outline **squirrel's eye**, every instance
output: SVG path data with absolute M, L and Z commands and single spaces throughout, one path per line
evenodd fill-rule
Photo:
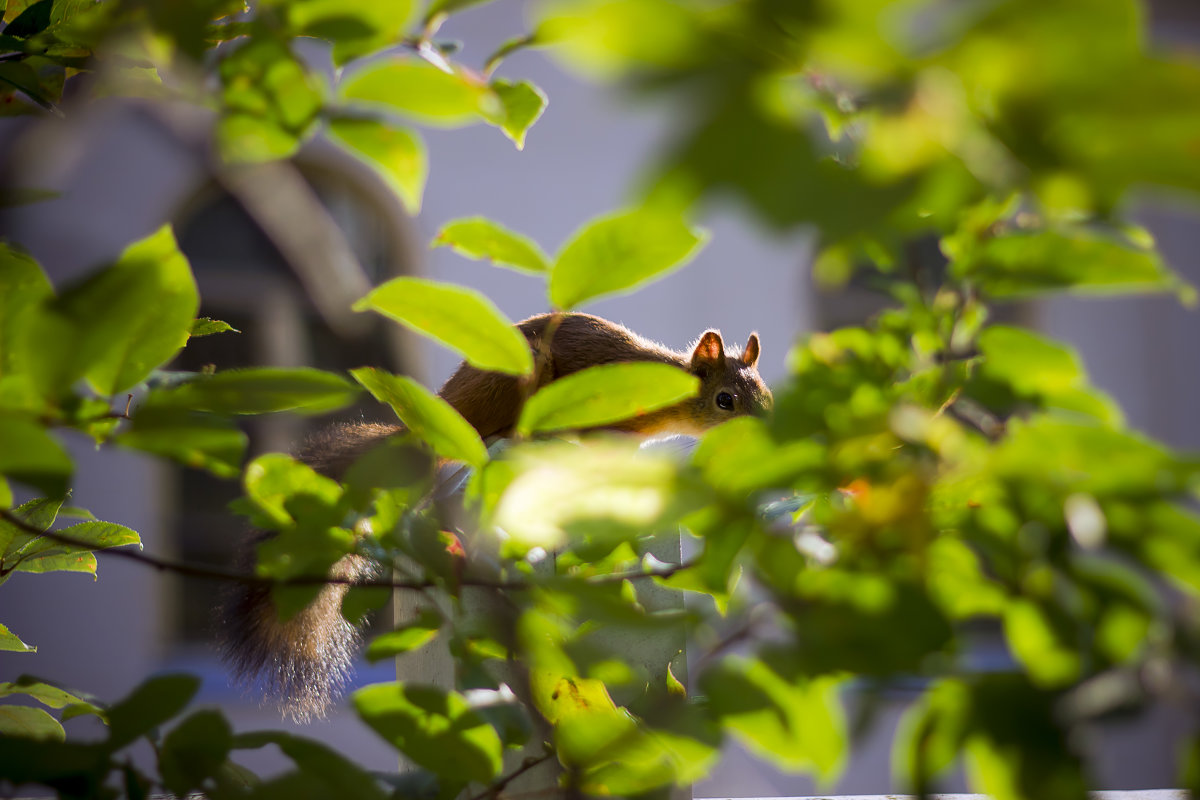
M 726 410 L 733 410 L 734 406 L 734 399 L 731 393 L 722 391 L 715 396 L 716 403 L 719 408 Z

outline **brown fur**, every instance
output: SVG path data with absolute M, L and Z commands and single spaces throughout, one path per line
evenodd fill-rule
M 595 365 L 636 361 L 672 364 L 699 377 L 701 386 L 698 395 L 675 405 L 605 427 L 641 435 L 698 434 L 736 415 L 767 413 L 772 406 L 772 394 L 762 382 L 756 367 L 760 351 L 758 336 L 752 333 L 743 352 L 729 354 L 718 331 L 706 330 L 687 351 L 677 352 L 648 340 L 615 323 L 587 314 L 562 314 L 549 338 L 550 346 L 538 370 L 538 386 Z M 326 585 L 312 605 L 289 620 L 280 622 L 265 586 L 243 587 L 225 603 L 223 655 L 243 682 L 262 677 L 268 694 L 278 699 L 283 710 L 299 721 L 323 714 L 329 702 L 343 690 L 360 634 L 339 612 L 346 585 Z M 509 434 L 517 421 L 523 396 L 517 377 L 480 370 L 463 363 L 438 392 L 485 438 Z M 297 452 L 297 458 L 324 474 L 339 480 L 347 468 L 374 445 L 403 429 L 397 424 L 362 423 L 337 425 L 307 440 Z M 536 356 L 553 318 L 546 313 L 517 323 Z M 378 568 L 368 558 L 348 555 L 334 567 L 335 577 L 364 579 Z M 724 392 L 732 397 L 733 409 L 719 408 L 718 398 Z

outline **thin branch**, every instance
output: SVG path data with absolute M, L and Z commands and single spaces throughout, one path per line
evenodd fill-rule
M 485 798 L 498 798 L 505 788 L 513 781 L 522 775 L 551 759 L 555 753 L 548 752 L 538 757 L 527 757 L 518 768 L 479 793 L 467 799 L 470 800 L 485 800 Z
M 356 579 L 331 576 L 302 576 L 290 578 L 276 578 L 254 575 L 213 566 L 204 566 L 160 558 L 135 550 L 112 548 L 97 548 L 95 544 L 56 531 L 39 529 L 7 510 L 0 509 L 0 518 L 33 536 L 46 538 L 63 545 L 99 554 L 118 557 L 163 571 L 190 577 L 249 585 L 273 587 L 278 586 L 346 585 L 359 587 L 425 591 L 441 585 L 435 580 Z M 631 571 L 582 580 L 595 583 L 605 583 L 669 576 L 694 564 L 688 563 L 653 571 Z M 527 581 L 493 580 L 465 577 L 458 584 L 462 586 L 510 591 L 522 591 L 536 588 L 539 584 Z

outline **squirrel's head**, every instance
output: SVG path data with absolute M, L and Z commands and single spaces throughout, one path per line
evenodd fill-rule
M 688 371 L 700 378 L 701 388 L 695 402 L 693 419 L 697 421 L 702 429 L 707 429 L 735 416 L 746 415 L 764 416 L 773 406 L 772 394 L 761 379 L 756 366 L 761 352 L 757 333 L 751 333 L 744 349 L 739 353 L 727 352 L 719 330 L 707 330 L 699 338 L 693 348 Z

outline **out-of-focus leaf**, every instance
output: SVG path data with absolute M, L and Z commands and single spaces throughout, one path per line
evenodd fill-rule
M 133 417 L 132 423 L 118 434 L 113 441 L 118 445 L 172 459 L 186 466 L 208 470 L 219 477 L 232 478 L 238 475 L 247 444 L 247 435 L 232 422 L 216 415 L 184 409 L 148 407 L 142 406 Z
M 489 299 L 474 290 L 411 277 L 398 277 L 380 286 L 354 304 L 355 311 L 374 310 L 397 321 L 413 330 L 431 337 L 460 353 L 469 363 L 481 369 L 524 376 L 533 370 L 533 360 L 529 345 L 524 337 Z
M 478 120 L 480 115 L 493 116 L 503 113 L 500 101 L 489 88 L 467 74 L 443 71 L 423 60 L 407 57 L 393 57 L 375 61 L 343 79 L 339 87 L 340 96 L 349 103 L 383 108 L 415 119 L 427 125 L 458 127 Z
M 349 759 L 324 744 L 280 731 L 265 731 L 239 734 L 234 737 L 233 746 L 240 749 L 262 747 L 268 744 L 274 744 L 297 765 L 303 783 L 298 787 L 290 787 L 274 797 L 296 797 L 298 788 L 302 795 L 306 788 L 315 790 L 315 796 L 327 797 L 344 793 L 365 800 L 383 800 L 387 796 L 381 789 L 375 777 Z
M 722 424 L 705 435 L 694 455 L 695 464 L 699 465 L 712 486 L 736 495 L 752 491 L 787 486 L 800 475 L 820 468 L 827 452 L 819 443 L 811 440 L 792 441 L 781 445 L 771 440 L 765 421 L 752 417 L 738 417 Z
M 671 525 L 697 498 L 687 490 L 676 465 L 670 459 L 617 444 L 594 443 L 585 448 L 568 444 L 548 443 L 540 447 L 527 449 L 514 459 L 515 475 L 498 501 L 494 521 L 522 548 L 540 547 L 551 550 L 561 546 L 572 531 L 589 531 L 613 541 L 635 537 Z
M 394 42 L 401 36 L 411 17 L 415 4 L 412 0 L 370 0 L 349 5 L 339 0 L 295 0 L 284 5 L 289 23 L 304 35 L 331 39 L 334 44 L 333 52 L 335 63 L 340 65 L 352 58 L 372 52 Z
M 847 754 L 848 737 L 838 696 L 839 679 L 824 677 L 792 681 L 775 672 L 761 661 L 732 656 L 723 660 L 702 675 L 701 684 L 713 711 L 734 735 L 755 753 L 782 768 L 790 770 L 813 770 L 826 782 L 839 773 Z
M 998 298 L 1021 297 L 1050 291 L 1065 290 L 1084 293 L 1105 293 L 1139 291 L 1167 291 L 1178 287 L 1181 281 L 1169 271 L 1156 251 L 1083 229 L 1021 232 L 984 239 L 973 247 L 956 245 L 950 249 L 955 256 L 951 263 L 953 274 L 976 281 L 986 293 Z
M 354 401 L 359 392 L 350 382 L 338 375 L 310 368 L 273 368 L 266 367 L 230 370 L 199 378 L 171 389 L 157 391 L 148 396 L 145 404 L 152 409 L 180 409 L 228 414 L 255 414 L 285 411 L 304 413 L 323 413 L 340 408 Z
M 394 630 L 377 636 L 368 647 L 366 654 L 367 659 L 373 662 L 421 648 L 436 637 L 443 621 L 441 615 L 435 610 L 426 608 L 416 618 L 399 626 Z
M 517 428 L 522 435 L 568 429 L 581 429 L 600 426 L 644 416 L 652 416 L 654 412 L 695 396 L 699 390 L 699 379 L 679 368 L 664 364 L 650 363 L 620 363 L 592 367 L 564 377 L 543 387 L 525 402 Z
M 470 705 L 462 695 L 430 686 L 379 684 L 356 691 L 352 699 L 355 709 L 369 726 L 414 762 L 454 782 L 465 781 L 490 782 L 500 773 L 502 745 L 497 733 Z
M 359 368 L 351 373 L 376 399 L 390 405 L 404 424 L 417 436 L 429 444 L 435 452 L 446 458 L 459 460 L 478 468 L 487 462 L 487 451 L 474 428 L 447 403 L 410 378 L 392 375 L 373 368 Z
M 449 246 L 457 253 L 471 259 L 489 259 L 496 264 L 535 274 L 544 273 L 550 269 L 547 257 L 533 240 L 512 231 L 491 220 L 480 217 L 474 217 L 455 220 L 446 224 L 434 238 L 431 247 Z
M 147 680 L 134 689 L 130 695 L 110 708 L 108 713 L 110 734 L 109 745 L 114 748 L 124 746 L 174 717 L 189 703 L 199 689 L 199 679 L 189 675 L 165 675 Z
M 492 0 L 433 0 L 426 11 L 425 14 L 426 21 L 440 15 L 446 15 L 453 14 L 465 9 L 490 2 Z
M 0 473 L 14 480 L 34 486 L 48 496 L 59 496 L 65 491 L 67 481 L 73 470 L 73 464 L 62 446 L 40 425 L 21 417 L 0 415 L 0 441 L 4 441 L 4 447 L 0 449 Z
M 220 63 L 222 114 L 217 125 L 216 137 L 218 148 L 226 160 L 232 162 L 253 162 L 277 159 L 292 155 L 310 131 L 323 102 L 314 80 L 303 63 L 297 59 L 283 42 L 269 38 L 253 38 L 230 52 Z
M 214 710 L 204 710 L 193 713 L 172 729 L 164 738 L 158 752 L 159 766 L 165 788 L 177 796 L 185 796 L 191 791 L 202 788 L 207 780 L 215 776 L 226 761 L 233 742 L 233 734 L 229 724 L 221 714 Z
M 1020 600 L 1008 604 L 1004 617 L 1006 639 L 1015 657 L 1023 664 L 1034 683 L 1044 687 L 1060 687 L 1070 684 L 1081 675 L 1082 664 L 1080 656 L 1070 644 L 1062 642 L 1044 611 L 1030 601 Z
M 13 705 L 0 705 L 0 735 L 38 740 L 65 741 L 65 733 L 60 723 L 44 710 L 39 708 Z
M 645 208 L 608 216 L 592 221 L 573 235 L 560 252 L 550 274 L 549 295 L 552 305 L 559 310 L 569 310 L 601 296 L 628 291 L 685 264 L 696 254 L 707 238 L 707 233 L 689 227 L 680 217 L 650 208 Z
M 493 123 L 499 126 L 507 137 L 514 142 L 518 150 L 523 150 L 527 132 L 543 113 L 548 102 L 546 95 L 535 85 L 526 81 L 515 83 L 501 79 L 493 81 L 491 85 L 503 108 L 503 114 L 493 118 Z
M 52 295 L 53 290 L 41 268 L 32 257 L 8 243 L 0 243 L 0 377 L 23 371 L 26 361 L 34 357 L 36 344 L 26 334 L 29 316 L 40 302 Z
M 419 213 L 428 172 L 427 154 L 424 142 L 416 132 L 405 128 L 386 124 L 377 120 L 340 117 L 330 123 L 330 132 L 334 139 L 354 155 L 377 171 L 401 200 L 411 215 Z

